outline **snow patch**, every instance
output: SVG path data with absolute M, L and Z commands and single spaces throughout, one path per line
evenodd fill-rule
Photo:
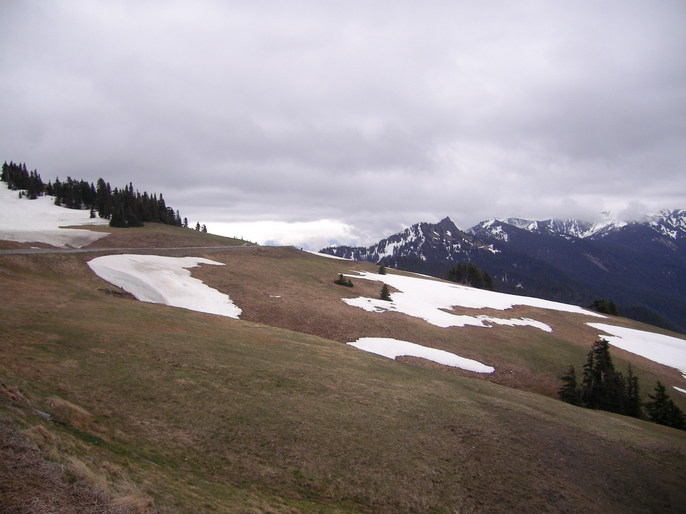
M 333 259 L 349 261 L 354 261 L 354 259 L 350 259 L 333 255 L 321 252 L 315 251 L 309 251 L 306 253 L 309 253 L 322 257 Z
M 54 205 L 54 196 L 42 196 L 32 200 L 18 198 L 18 191 L 13 191 L 5 187 L 0 186 L 0 239 L 23 243 L 38 242 L 54 246 L 80 248 L 108 235 L 108 233 L 91 231 L 84 229 L 68 229 L 60 227 L 85 225 L 98 226 L 109 225 L 109 220 L 96 218 L 90 218 L 90 211 L 71 209 Z
M 633 329 L 600 323 L 586 323 L 590 326 L 612 335 L 599 334 L 600 337 L 606 340 L 612 345 L 650 360 L 679 370 L 682 374 L 686 374 L 686 340 L 670 336 Z
M 475 360 L 464 358 L 453 353 L 391 338 L 381 338 L 365 337 L 347 344 L 362 350 L 392 359 L 402 356 L 417 357 L 426 359 L 441 364 L 479 373 L 491 373 L 496 370 L 492 367 L 481 363 Z
M 399 290 L 391 295 L 392 301 L 362 297 L 341 300 L 350 305 L 372 312 L 398 312 L 422 319 L 436 326 L 444 328 L 455 326 L 462 327 L 468 325 L 482 327 L 490 327 L 494 325 L 529 326 L 548 332 L 552 332 L 551 327 L 544 323 L 528 318 L 514 318 L 506 319 L 483 315 L 472 316 L 466 315 L 457 315 L 449 312 L 454 306 L 475 309 L 489 308 L 499 310 L 511 309 L 516 304 L 605 318 L 605 316 L 574 306 L 540 299 L 488 291 L 435 280 L 392 274 L 382 275 L 366 272 L 357 272 L 357 275 L 345 275 L 352 278 L 380 281 Z
M 201 264 L 224 265 L 212 260 L 195 257 L 173 257 L 146 255 L 123 254 L 98 257 L 88 262 L 89 267 L 101 278 L 131 293 L 140 301 L 163 304 L 237 319 L 242 311 L 231 300 L 229 296 L 209 287 L 199 280 L 192 277 L 187 268 L 196 267 Z
M 508 319 L 482 315 L 477 316 L 461 315 L 453 314 L 440 309 L 447 309 L 451 307 L 425 304 L 419 300 L 415 302 L 411 299 L 397 300 L 399 293 L 395 293 L 391 296 L 395 299 L 391 301 L 361 297 L 343 300 L 346 304 L 371 312 L 397 312 L 422 319 L 429 323 L 442 328 L 472 326 L 489 328 L 495 325 L 522 326 L 530 326 L 548 332 L 552 332 L 552 328 L 546 324 L 529 318 L 512 318 Z
M 682 393 L 686 394 L 686 389 L 680 388 L 676 386 L 673 386 L 674 389 L 681 393 Z

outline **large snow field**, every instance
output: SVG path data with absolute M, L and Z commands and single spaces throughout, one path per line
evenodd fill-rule
M 426 359 L 441 364 L 479 373 L 491 373 L 496 370 L 492 367 L 481 363 L 475 360 L 465 358 L 449 352 L 424 346 L 409 342 L 390 338 L 385 338 L 363 337 L 354 342 L 346 343 L 349 345 L 365 351 L 393 359 L 401 356 L 418 357 Z
M 357 275 L 345 275 L 351 278 L 380 281 L 399 290 L 391 295 L 392 301 L 361 297 L 350 299 L 342 299 L 345 303 L 373 312 L 395 311 L 423 319 L 429 323 L 444 328 L 454 326 L 462 327 L 467 325 L 485 327 L 494 325 L 529 326 L 548 332 L 553 331 L 547 324 L 528 318 L 500 318 L 483 315 L 474 316 L 454 314 L 446 311 L 456 307 L 476 309 L 487 308 L 498 310 L 505 310 L 517 305 L 522 305 L 605 318 L 605 316 L 571 305 L 534 298 L 494 292 L 424 278 L 390 274 L 383 275 L 367 272 L 357 272 Z
M 600 337 L 606 340 L 612 345 L 658 363 L 678 369 L 686 379 L 686 340 L 674 337 L 633 329 L 600 323 L 586 323 L 590 326 L 612 335 L 599 334 Z
M 173 257 L 145 255 L 122 254 L 124 255 L 111 255 L 95 258 L 88 262 L 89 267 L 100 277 L 132 294 L 139 300 L 147 302 L 164 304 L 212 314 L 216 314 L 233 318 L 238 318 L 242 311 L 231 300 L 229 296 L 209 287 L 201 281 L 192 277 L 187 268 L 195 267 L 200 264 L 223 265 L 222 263 L 198 257 Z
M 80 248 L 108 235 L 108 233 L 91 231 L 82 229 L 68 229 L 60 227 L 76 225 L 109 225 L 109 220 L 97 218 L 90 219 L 90 211 L 70 209 L 54 205 L 54 196 L 43 196 L 33 200 L 18 197 L 18 191 L 13 191 L 7 188 L 4 183 L 0 188 L 0 239 L 24 243 L 37 242 L 60 247 L 69 247 Z

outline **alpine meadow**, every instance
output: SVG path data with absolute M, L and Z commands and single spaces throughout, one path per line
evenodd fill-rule
M 580 305 L 500 290 L 497 272 L 489 287 L 472 287 L 465 276 L 486 277 L 474 264 L 448 263 L 451 281 L 401 270 L 397 260 L 349 260 L 283 246 L 264 246 L 212 234 L 190 225 L 158 195 L 109 186 L 112 211 L 100 217 L 96 185 L 92 205 L 82 196 L 78 208 L 46 191 L 0 184 L 0 507 L 7 512 L 569 512 L 682 512 L 686 501 L 686 431 L 675 422 L 686 408 L 686 339 L 682 334 Z M 81 190 L 82 181 L 73 180 L 70 187 Z

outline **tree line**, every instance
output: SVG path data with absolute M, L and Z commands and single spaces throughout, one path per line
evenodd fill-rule
M 82 180 L 75 180 L 69 177 L 64 181 L 57 180 L 44 183 L 36 170 L 28 171 L 25 164 L 17 164 L 4 162 L 0 178 L 10 189 L 22 191 L 20 195 L 25 194 L 27 198 L 34 199 L 43 195 L 54 196 L 56 205 L 74 209 L 90 209 L 92 218 L 97 215 L 101 218 L 110 220 L 110 227 L 133 227 L 142 226 L 144 222 L 153 222 L 188 227 L 188 222 L 185 217 L 182 221 L 179 211 L 167 206 L 162 194 L 140 192 L 130 183 L 121 189 L 112 186 L 100 177 L 95 185 Z M 201 230 L 199 223 L 195 230 Z
M 665 386 L 658 381 L 653 394 L 648 395 L 649 401 L 642 402 L 639 393 L 639 380 L 629 365 L 626 376 L 615 369 L 609 350 L 609 343 L 601 338 L 593 344 L 587 355 L 587 360 L 583 367 L 583 375 L 579 384 L 574 366 L 570 366 L 567 372 L 561 377 L 563 384 L 558 393 L 559 398 L 568 403 L 586 408 L 603 410 L 648 420 L 660 424 L 686 430 L 686 418 L 683 412 L 676 406 L 667 393 Z

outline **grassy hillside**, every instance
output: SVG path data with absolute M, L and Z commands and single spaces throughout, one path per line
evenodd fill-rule
M 371 265 L 321 258 L 292 249 L 259 247 L 234 250 L 172 252 L 207 257 L 227 264 L 193 269 L 193 275 L 226 293 L 244 310 L 241 321 L 136 301 L 89 272 L 86 254 L 0 256 L 0 433 L 0 505 L 17 512 L 99 512 L 110 511 L 214 512 L 433 512 L 536 511 L 678 512 L 686 503 L 686 433 L 638 420 L 576 408 L 550 398 L 560 383 L 555 379 L 568 363 L 580 364 L 596 333 L 577 315 L 516 309 L 515 315 L 530 315 L 553 326 L 552 335 L 532 328 L 438 328 L 396 313 L 373 314 L 343 304 L 341 296 L 377 295 L 380 284 L 353 279 L 352 290 L 332 284 L 338 273 Z M 344 345 L 360 336 L 393 336 L 446 349 L 494 365 L 499 372 L 488 378 L 412 358 L 400 364 Z M 631 362 L 645 387 L 657 377 L 667 384 L 681 380 L 677 372 L 613 349 L 617 368 Z M 106 245 L 149 247 L 141 233 L 124 231 Z M 149 226 L 144 229 L 166 238 L 164 246 L 187 246 L 168 227 Z M 194 234 L 201 247 L 207 235 Z

